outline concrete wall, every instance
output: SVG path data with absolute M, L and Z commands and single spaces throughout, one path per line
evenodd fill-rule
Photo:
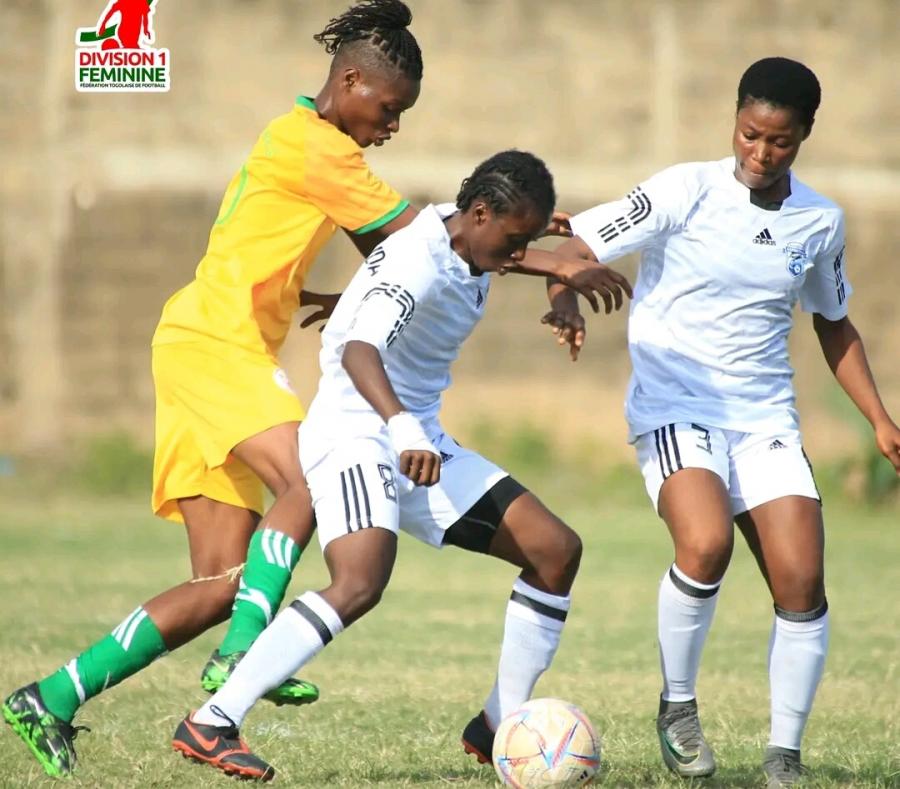
M 157 0 L 156 43 L 172 50 L 171 93 L 79 95 L 73 77 L 75 27 L 94 25 L 102 4 L 6 0 L 0 8 L 0 29 L 8 31 L 0 57 L 0 165 L 3 175 L 0 197 L 0 451 L 55 446 L 63 439 L 122 425 L 148 441 L 152 435 L 153 398 L 147 345 L 164 299 L 193 274 L 225 184 L 268 119 L 290 108 L 295 95 L 319 90 L 329 59 L 310 39 L 345 2 L 260 0 Z M 760 0 L 751 4 L 721 0 L 557 0 L 417 0 L 410 3 L 426 64 L 422 95 L 393 143 L 369 157 L 379 171 L 414 200 L 449 199 L 476 162 L 502 147 L 528 148 L 545 157 L 556 175 L 561 206 L 572 211 L 625 192 L 638 179 L 674 161 L 718 158 L 728 154 L 736 83 L 744 67 L 758 57 L 778 53 L 802 59 L 816 70 L 823 85 L 823 106 L 796 168 L 802 178 L 846 206 L 853 316 L 865 335 L 888 402 L 900 412 L 895 266 L 900 243 L 900 111 L 896 76 L 900 71 L 900 5 L 894 0 Z M 579 365 L 571 366 L 536 324 L 544 305 L 538 282 L 506 279 L 495 286 L 488 317 L 461 358 L 447 416 L 462 431 L 480 417 L 553 422 L 562 443 L 586 436 L 618 448 L 625 433 L 619 409 L 627 370 L 623 316 L 591 320 L 589 348 Z M 831 413 L 832 385 L 805 319 L 800 318 L 794 344 L 802 406 L 826 429 L 809 431 L 809 442 L 823 452 L 845 448 L 853 433 Z M 305 399 L 315 390 L 315 335 L 290 337 L 284 362 Z M 313 285 L 338 289 L 357 264 L 343 241 L 331 245 L 313 276 Z

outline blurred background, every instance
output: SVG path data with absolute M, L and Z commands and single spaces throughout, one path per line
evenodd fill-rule
M 0 9 L 0 89 L 4 110 L 0 117 L 0 476 L 81 457 L 112 466 L 112 486 L 132 484 L 150 494 L 144 460 L 152 447 L 154 404 L 148 347 L 163 302 L 192 277 L 227 183 L 270 118 L 289 111 L 297 94 L 315 95 L 324 81 L 330 59 L 311 37 L 350 3 L 321 0 L 158 0 L 155 17 L 156 45 L 172 52 L 171 92 L 163 94 L 84 94 L 74 91 L 74 30 L 97 23 L 106 1 L 4 0 Z M 777 53 L 802 60 L 815 70 L 823 85 L 823 105 L 795 168 L 801 179 L 845 207 L 852 316 L 863 334 L 884 398 L 900 417 L 900 327 L 895 320 L 900 244 L 900 8 L 896 0 L 757 0 L 751 4 L 718 0 L 409 0 L 426 65 L 421 97 L 390 146 L 366 153 L 376 171 L 417 204 L 454 199 L 460 181 L 487 155 L 508 146 L 531 150 L 545 158 L 556 177 L 561 207 L 572 212 L 618 196 L 655 171 L 677 161 L 718 159 L 729 154 L 736 86 L 743 69 L 757 58 Z M 541 281 L 511 278 L 495 282 L 486 319 L 462 354 L 444 412 L 447 428 L 484 451 L 505 435 L 531 453 L 631 463 L 621 405 L 628 373 L 624 314 L 591 317 L 587 348 L 574 366 L 539 322 L 545 303 Z M 890 467 L 874 458 L 868 433 L 830 377 L 806 316 L 800 314 L 792 341 L 805 438 L 814 461 L 836 468 L 849 492 L 893 484 Z M 284 348 L 283 363 L 305 403 L 316 391 L 318 335 L 296 329 Z M 308 288 L 339 291 L 360 262 L 348 242 L 338 237 L 321 256 Z M 135 480 L 113 473 L 127 466 L 122 454 L 138 457 L 141 474 Z M 635 260 L 619 266 L 633 279 Z

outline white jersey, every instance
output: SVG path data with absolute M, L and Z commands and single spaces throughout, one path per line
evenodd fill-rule
M 669 423 L 692 422 L 749 433 L 798 428 L 787 342 L 792 323 L 792 308 L 799 298 L 802 309 L 835 321 L 847 315 L 847 299 L 851 292 L 844 270 L 844 230 L 842 210 L 791 175 L 791 193 L 778 210 L 767 210 L 751 204 L 749 190 L 734 177 L 734 158 L 719 161 L 676 165 L 651 177 L 622 200 L 597 206 L 572 218 L 572 229 L 604 263 L 639 249 L 642 253 L 629 319 L 628 340 L 633 369 L 625 409 L 632 439 Z
M 345 343 L 354 339 L 377 347 L 389 380 L 404 408 L 419 418 L 432 441 L 441 433 L 437 419 L 443 391 L 450 385 L 450 366 L 457 357 L 461 346 L 482 316 L 490 281 L 489 274 L 476 274 L 452 249 L 443 219 L 458 210 L 452 203 L 425 207 L 411 224 L 388 237 L 366 259 L 342 295 L 323 333 L 320 360 L 322 375 L 317 392 L 302 428 L 302 441 L 314 441 L 319 457 L 345 441 L 386 431 L 385 423 L 356 389 L 341 363 Z

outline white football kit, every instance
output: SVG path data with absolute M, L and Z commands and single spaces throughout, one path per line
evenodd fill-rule
M 463 448 L 443 432 L 438 417 L 442 393 L 450 383 L 449 365 L 457 358 L 461 346 L 482 316 L 490 281 L 489 274 L 476 274 L 452 249 L 443 219 L 457 210 L 454 204 L 427 205 L 410 225 L 391 235 L 370 254 L 342 295 L 322 335 L 320 387 L 300 428 L 300 458 L 315 508 L 321 547 L 343 534 L 374 526 L 409 533 L 430 545 L 441 546 L 444 532 L 508 473 L 471 451 Z M 389 380 L 404 408 L 418 419 L 442 458 L 441 481 L 430 487 L 415 486 L 398 471 L 399 458 L 391 444 L 385 423 L 357 390 L 341 364 L 345 344 L 355 339 L 377 347 Z
M 635 443 L 649 493 L 655 505 L 663 480 L 683 466 L 708 468 L 723 477 L 737 513 L 786 494 L 818 496 L 801 444 L 787 343 L 794 305 L 799 299 L 802 309 L 834 321 L 846 316 L 851 289 L 845 273 L 843 216 L 840 208 L 791 175 L 791 195 L 774 211 L 751 204 L 749 190 L 734 177 L 735 161 L 732 157 L 720 161 L 679 164 L 652 176 L 619 201 L 597 206 L 572 218 L 572 229 L 604 263 L 636 250 L 642 253 L 629 319 L 628 340 L 633 369 L 626 402 L 630 441 Z

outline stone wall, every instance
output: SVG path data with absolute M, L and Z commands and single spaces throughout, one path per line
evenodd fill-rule
M 0 28 L 8 32 L 0 58 L 0 166 L 4 175 L 0 197 L 0 449 L 38 449 L 81 434 L 123 426 L 148 441 L 152 435 L 153 402 L 148 345 L 162 302 L 193 274 L 225 184 L 268 119 L 289 109 L 296 94 L 317 92 L 329 60 L 310 38 L 345 2 L 266 0 L 157 0 L 156 43 L 172 50 L 171 93 L 80 95 L 73 87 L 74 28 L 94 24 L 103 8 L 52 0 L 6 0 L 0 8 Z M 825 95 L 813 135 L 798 160 L 798 175 L 846 206 L 854 317 L 863 331 L 889 403 L 900 412 L 900 374 L 895 365 L 900 332 L 893 320 L 898 289 L 892 270 L 900 245 L 900 114 L 895 75 L 900 72 L 900 14 L 895 0 L 760 0 L 752 4 L 714 0 L 442 0 L 413 0 L 414 30 L 424 50 L 425 76 L 420 102 L 403 120 L 400 137 L 370 157 L 379 172 L 417 202 L 452 198 L 461 180 L 481 158 L 503 147 L 527 148 L 544 156 L 555 173 L 562 206 L 572 211 L 620 194 L 650 172 L 675 161 L 728 155 L 735 87 L 742 69 L 757 57 L 781 53 L 807 61 L 819 74 Z M 589 435 L 618 447 L 624 434 L 619 405 L 627 372 L 623 315 L 590 321 L 590 346 L 579 365 L 571 366 L 536 324 L 544 306 L 539 282 L 507 279 L 496 284 L 487 318 L 460 361 L 447 416 L 462 429 L 480 417 L 545 422 L 549 410 L 562 442 Z M 802 405 L 829 427 L 810 436 L 810 444 L 840 450 L 853 435 L 831 412 L 833 387 L 805 319 L 793 339 Z M 305 399 L 314 392 L 316 337 L 291 335 L 284 362 Z M 314 274 L 313 286 L 339 289 L 356 266 L 356 257 L 343 241 L 331 245 Z

